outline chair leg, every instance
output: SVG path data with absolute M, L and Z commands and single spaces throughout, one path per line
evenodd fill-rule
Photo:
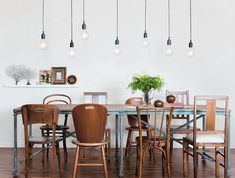
M 49 146 L 48 148 L 49 144 L 47 144 L 47 160 L 49 157 Z M 46 136 L 49 137 L 49 130 L 47 130 Z
M 129 149 L 131 142 L 131 138 L 132 130 L 131 132 L 129 129 L 126 143 L 125 156 L 126 158 L 128 155 Z
M 52 147 L 51 160 L 51 178 L 54 178 L 54 163 L 56 151 L 56 147 L 55 142 L 53 145 L 52 143 Z
M 164 158 L 165 160 L 164 155 L 162 151 L 162 176 L 165 176 L 165 161 Z
M 42 154 L 42 163 L 44 164 L 45 155 L 45 151 L 43 151 Z M 44 134 L 44 131 L 42 129 L 41 131 L 41 135 L 43 138 Z M 45 147 L 45 144 L 42 144 L 42 149 L 46 148 Z
M 184 177 L 187 177 L 188 175 L 188 153 L 186 152 L 188 149 L 188 144 L 184 142 L 183 143 L 183 173 Z
M 60 152 L 59 143 L 56 143 L 56 152 L 58 163 L 59 170 L 60 176 L 62 176 L 61 169 L 61 165 L 60 156 Z
M 152 151 L 153 150 L 149 149 L 149 154 L 150 160 L 152 157 Z M 146 130 L 147 137 L 149 138 L 150 136 L 148 132 L 148 130 Z
M 216 178 L 219 178 L 220 172 L 219 174 L 219 170 L 220 164 L 219 155 L 218 150 L 219 152 L 218 147 L 215 147 L 215 172 Z
M 227 146 L 225 146 L 224 149 L 224 178 L 228 178 L 227 172 L 228 174 L 227 170 L 228 172 L 228 159 Z
M 29 145 L 25 145 L 25 178 L 28 178 L 28 174 L 29 164 Z
M 194 148 L 193 155 L 193 162 L 194 174 L 194 178 L 197 178 L 197 174 L 198 162 L 198 154 L 195 149 L 197 148 Z
M 105 153 L 104 146 L 101 146 L 101 153 L 103 165 L 104 173 L 105 178 L 108 178 L 107 166 L 106 162 Z
M 171 174 L 170 167 L 170 149 L 168 146 L 166 149 L 166 162 L 167 174 L 169 178 L 170 176 L 170 172 Z
M 141 146 L 139 149 L 139 153 L 138 166 L 138 178 L 141 178 L 142 172 L 143 156 L 142 157 L 143 152 Z
M 74 165 L 73 174 L 73 178 L 76 178 L 77 176 L 78 168 L 78 164 L 80 157 L 80 150 L 79 146 L 77 146 L 75 158 Z
M 173 150 L 173 139 L 170 139 L 170 156 L 169 154 L 170 158 L 170 162 L 172 162 Z M 173 134 L 169 135 L 173 138 Z
M 136 168 L 135 175 L 138 176 L 138 168 L 139 170 L 138 163 L 139 155 L 138 144 L 136 147 Z
M 63 142 L 64 155 L 65 163 L 67 163 L 68 152 L 67 151 L 66 139 L 65 136 L 66 136 L 66 132 L 64 130 L 63 133 L 63 139 L 64 137 Z

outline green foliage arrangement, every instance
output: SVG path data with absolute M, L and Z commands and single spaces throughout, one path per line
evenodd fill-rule
M 139 90 L 146 94 L 153 90 L 157 90 L 160 91 L 164 85 L 164 80 L 159 76 L 152 76 L 144 74 L 142 75 L 138 74 L 138 75 L 133 76 L 132 80 L 133 81 L 128 84 L 128 88 L 129 88 L 134 92 L 138 90 Z

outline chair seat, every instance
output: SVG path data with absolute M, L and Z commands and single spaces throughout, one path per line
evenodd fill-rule
M 193 132 L 193 127 L 190 126 L 189 128 L 185 127 L 180 129 L 173 132 L 173 134 L 189 134 Z M 181 126 L 179 125 L 172 125 L 170 131 L 171 132 L 175 129 Z M 197 128 L 197 132 L 198 131 L 201 129 Z
M 149 145 L 149 140 L 147 136 L 142 136 L 142 142 L 143 146 Z M 165 139 L 163 136 L 160 141 L 160 145 L 163 146 L 165 145 Z M 138 145 L 140 141 L 140 137 L 138 137 L 140 136 L 136 137 L 136 141 L 137 145 Z M 154 138 L 151 138 L 150 143 L 153 144 L 154 142 Z M 158 139 L 157 137 L 155 143 L 159 144 L 158 143 Z
M 70 128 L 68 126 L 62 125 L 57 125 L 56 128 L 56 130 L 67 130 Z M 52 126 L 50 125 L 44 125 L 39 128 L 42 130 L 52 130 Z
M 52 141 L 52 137 L 42 137 L 31 136 L 30 135 L 29 140 L 30 143 L 39 144 L 50 144 Z M 61 137 L 56 137 L 56 141 L 58 141 L 60 138 Z
M 197 133 L 196 138 L 196 142 L 199 143 L 224 143 L 224 134 L 222 133 Z M 193 141 L 193 133 L 191 133 L 187 135 L 186 138 L 187 139 L 191 141 Z

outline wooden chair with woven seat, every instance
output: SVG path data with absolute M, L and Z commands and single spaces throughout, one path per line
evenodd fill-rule
M 66 137 L 66 133 L 69 128 L 67 125 L 68 115 L 69 114 L 65 114 L 65 118 L 63 124 L 61 124 L 57 125 L 56 130 L 56 136 L 58 137 L 62 137 L 63 139 L 63 144 L 64 156 L 65 162 L 67 162 L 68 152 L 67 153 Z M 72 104 L 72 101 L 70 97 L 64 94 L 53 94 L 46 96 L 43 100 L 43 104 Z M 48 125 L 44 125 L 40 127 L 42 136 L 50 136 L 52 131 L 52 127 Z M 49 152 L 47 148 L 47 150 L 47 159 Z M 44 162 L 44 157 L 43 160 Z M 43 146 L 44 148 L 44 145 Z
M 136 147 L 136 143 L 137 142 L 133 141 L 133 132 L 139 132 L 138 120 L 137 115 L 127 115 L 127 116 L 129 127 L 126 127 L 126 129 L 128 132 L 128 134 L 126 143 L 125 156 L 127 157 L 129 153 L 130 155 L 131 149 L 132 147 Z M 125 103 L 126 104 L 134 106 L 140 106 L 142 103 L 142 97 L 134 97 L 127 99 Z M 146 132 L 147 136 L 148 135 L 147 120 L 147 115 L 141 115 L 142 121 L 142 131 Z M 151 149 L 150 151 L 150 158 L 151 156 Z
M 21 107 L 24 127 L 25 150 L 25 177 L 28 178 L 29 160 L 33 157 L 32 154 L 32 149 L 35 144 L 46 144 L 51 145 L 52 150 L 51 159 L 51 177 L 54 178 L 54 159 L 55 153 L 56 153 L 58 160 L 59 169 L 61 175 L 60 162 L 60 154 L 58 138 L 56 138 L 56 127 L 58 120 L 58 109 L 56 106 L 52 105 L 41 105 L 34 104 L 30 105 L 25 105 Z M 52 136 L 50 137 L 43 137 L 29 136 L 29 125 L 33 125 L 34 124 L 46 124 L 51 126 L 52 128 Z
M 72 112 L 74 124 L 77 140 L 73 140 L 72 143 L 76 145 L 77 147 L 74 165 L 73 178 L 77 178 L 78 166 L 103 166 L 104 172 L 104 178 L 108 178 L 107 167 L 105 155 L 105 148 L 104 148 L 107 143 L 108 142 L 104 141 L 104 136 L 105 128 L 107 120 L 107 110 L 104 106 L 96 104 L 83 104 L 75 107 Z M 81 151 L 79 150 L 84 147 L 99 147 L 101 150 L 102 163 L 80 163 L 81 156 L 80 155 Z
M 139 137 L 136 137 L 137 147 L 136 173 L 138 178 L 141 178 L 142 174 L 142 164 L 143 164 L 146 153 L 149 150 L 159 150 L 162 156 L 162 173 L 164 177 L 165 173 L 166 172 L 167 172 L 167 176 L 170 177 L 170 158 L 169 160 L 170 154 L 170 133 L 171 121 L 173 110 L 173 108 L 158 108 L 151 106 L 145 107 L 147 106 L 139 106 L 138 108 L 137 106 L 137 111 L 139 130 Z M 147 121 L 148 135 L 150 136 L 142 136 L 142 122 L 141 113 L 143 112 L 147 114 Z M 154 117 L 150 118 L 149 114 L 150 110 Z M 166 122 L 166 114 L 168 114 L 168 122 Z M 151 124 L 149 123 L 153 123 L 153 127 L 152 125 L 153 130 L 149 129 L 151 128 Z
M 197 178 L 197 174 L 198 156 L 200 155 L 211 160 L 215 161 L 215 176 L 218 177 L 220 176 L 219 168 L 220 166 L 224 167 L 224 178 L 227 178 L 227 172 L 228 166 L 227 162 L 228 158 L 228 149 L 227 151 L 228 142 L 228 96 L 194 96 L 194 112 L 193 133 L 188 134 L 187 136 L 183 138 L 183 167 L 184 177 L 188 176 L 188 155 L 192 156 L 193 158 L 194 178 Z M 205 148 L 214 149 L 215 153 L 214 159 L 211 155 L 209 155 L 205 152 Z M 200 118 L 204 118 L 202 129 L 199 131 L 196 129 Z M 218 115 L 215 111 L 219 108 L 223 114 Z M 223 164 L 219 161 L 219 156 L 222 156 L 224 159 Z M 205 114 L 201 115 L 200 110 L 204 112 L 205 109 Z M 219 122 L 219 125 L 216 126 L 216 122 Z M 221 148 L 224 148 L 222 153 Z
M 87 103 L 100 104 L 107 104 L 108 95 L 107 92 L 84 92 L 83 95 L 84 99 L 84 103 L 87 104 Z M 105 133 L 104 135 L 106 139 L 108 142 L 108 143 L 105 147 L 105 152 L 108 153 L 110 151 L 111 147 L 111 130 L 107 125 L 105 129 Z

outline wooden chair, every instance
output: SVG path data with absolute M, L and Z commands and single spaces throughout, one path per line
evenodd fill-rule
M 74 165 L 73 178 L 77 178 L 78 166 L 103 166 L 104 172 L 104 178 L 108 178 L 107 167 L 106 163 L 104 146 L 108 143 L 104 141 L 104 136 L 105 128 L 107 120 L 107 110 L 104 106 L 96 104 L 83 104 L 75 107 L 72 112 L 74 124 L 77 140 L 73 140 L 72 143 L 76 145 L 77 147 Z M 101 150 L 102 163 L 80 163 L 81 156 L 80 155 L 81 151 L 80 147 L 99 147 Z
M 54 178 L 54 159 L 55 153 L 57 154 L 59 169 L 60 171 L 60 156 L 59 143 L 57 140 L 55 132 L 56 132 L 56 127 L 58 120 L 58 109 L 56 106 L 52 105 L 35 105 L 31 104 L 33 105 L 25 105 L 21 107 L 24 127 L 25 150 L 25 177 L 28 178 L 28 173 L 30 156 L 32 155 L 32 149 L 35 144 L 46 144 L 51 145 L 52 150 L 51 159 L 51 177 Z M 52 128 L 52 137 L 41 137 L 29 136 L 29 131 L 28 127 L 32 124 L 46 124 L 51 126 Z
M 227 152 L 228 140 L 227 130 L 228 126 L 228 96 L 194 96 L 194 112 L 193 133 L 188 134 L 183 140 L 183 167 L 184 177 L 188 176 L 188 155 L 192 156 L 193 158 L 194 174 L 194 178 L 197 178 L 198 155 L 200 155 L 211 160 L 215 161 L 215 174 L 218 178 L 220 174 L 219 171 L 219 167 L 221 164 L 224 168 L 224 178 L 227 178 L 227 174 L 228 164 L 227 166 L 228 154 Z M 205 110 L 206 114 L 199 118 L 205 118 L 202 120 L 203 126 L 201 131 L 196 130 L 199 119 L 198 115 L 200 115 L 200 110 Z M 215 158 L 213 158 L 206 153 L 205 150 L 206 147 L 213 148 L 215 149 Z M 219 116 L 216 114 L 216 110 L 219 107 L 225 115 Z M 216 129 L 216 119 L 220 120 L 219 125 L 225 128 Z M 219 156 L 222 156 L 224 159 L 224 164 L 220 163 Z M 222 147 L 224 150 L 222 153 L 220 150 Z
M 193 132 L 193 128 L 188 125 L 185 127 L 180 129 L 176 129 L 182 125 L 172 125 L 171 127 L 170 134 L 171 132 L 170 146 L 170 150 L 171 156 L 172 158 L 173 148 L 173 143 L 174 141 L 183 145 L 183 140 L 182 136 L 181 138 L 177 137 L 179 138 L 174 137 L 174 134 L 179 135 L 185 135 Z M 185 105 L 189 105 L 189 91 L 172 91 L 166 90 L 166 96 L 171 95 L 175 96 L 176 97 L 176 101 L 175 102 L 184 104 Z M 190 116 L 188 115 L 173 115 L 172 118 L 173 120 L 177 120 L 184 121 L 184 123 L 189 122 L 190 118 Z M 168 115 L 167 116 L 168 118 Z
M 173 108 L 156 108 L 151 106 L 145 107 L 147 106 L 141 106 L 137 107 L 137 112 L 139 128 L 139 137 L 136 137 L 137 147 L 137 154 L 136 171 L 138 178 L 141 178 L 142 172 L 142 167 L 143 161 L 148 150 L 158 150 L 161 152 L 162 156 L 162 172 L 164 176 L 166 170 L 167 176 L 170 177 L 170 165 L 169 161 L 170 147 L 170 133 L 171 121 L 173 110 Z M 141 112 L 147 113 L 147 121 L 148 135 L 150 136 L 142 136 L 142 125 Z M 149 111 L 154 112 L 154 117 L 150 117 L 153 118 L 153 126 L 154 130 L 151 130 Z M 167 123 L 165 114 L 169 114 L 168 121 Z M 166 125 L 166 127 L 164 127 L 164 122 Z
M 139 131 L 138 120 L 137 115 L 127 115 L 127 116 L 129 127 L 126 128 L 126 129 L 128 132 L 127 140 L 126 143 L 125 156 L 129 156 L 127 155 L 130 154 L 131 150 L 132 147 L 136 147 L 136 143 L 137 142 L 133 141 L 133 132 L 137 132 Z M 125 103 L 126 104 L 134 106 L 140 106 L 142 103 L 142 97 L 134 97 L 127 99 Z M 148 136 L 148 129 L 146 125 L 147 121 L 147 115 L 141 115 L 142 121 L 142 131 L 145 131 Z M 151 156 L 151 149 L 150 151 L 150 158 Z
M 107 104 L 107 92 L 85 92 L 83 93 L 84 99 L 84 103 L 102 104 Z M 105 138 L 108 142 L 109 143 L 105 146 L 105 150 L 107 154 L 110 151 L 111 147 L 111 130 L 110 128 L 106 126 L 105 131 L 104 138 L 105 136 Z
M 64 94 L 54 94 L 46 96 L 43 100 L 43 104 L 71 104 L 72 102 L 71 98 L 68 96 Z M 65 162 L 67 162 L 68 152 L 67 153 L 66 136 L 66 132 L 69 128 L 67 125 L 68 114 L 65 114 L 64 124 L 57 125 L 56 130 L 56 135 L 57 137 L 61 137 L 63 138 L 63 142 L 64 156 Z M 48 125 L 44 125 L 40 127 L 42 136 L 50 136 L 52 132 L 52 127 Z M 47 148 L 47 159 L 48 157 L 49 151 Z M 43 146 L 44 148 L 44 145 Z M 43 160 L 44 162 L 44 159 Z

